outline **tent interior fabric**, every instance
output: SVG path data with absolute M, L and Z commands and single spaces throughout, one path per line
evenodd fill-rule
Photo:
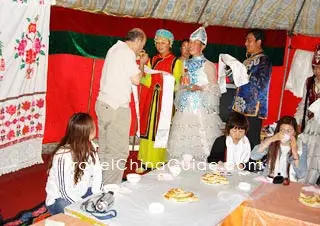
M 208 35 L 208 42 L 204 55 L 215 64 L 220 53 L 227 53 L 242 61 L 245 56 L 244 38 L 248 27 L 260 27 L 265 28 L 266 39 L 264 50 L 271 60 L 273 65 L 271 83 L 269 91 L 269 107 L 268 118 L 263 121 L 265 125 L 275 122 L 282 114 L 294 115 L 297 104 L 300 100 L 287 91 L 283 91 L 285 81 L 290 68 L 291 60 L 296 49 L 313 51 L 316 44 L 320 42 L 320 37 L 313 37 L 314 33 L 320 35 L 319 25 L 312 25 L 319 22 L 319 1 L 287 1 L 287 3 L 277 3 L 285 1 L 258 1 L 250 7 L 250 1 L 222 1 L 200 1 L 138 1 L 120 1 L 88 0 L 84 1 L 72 0 L 56 0 L 57 6 L 50 7 L 50 34 L 49 41 L 47 82 L 45 107 L 46 109 L 44 135 L 42 143 L 50 143 L 59 141 L 65 132 L 65 127 L 70 116 L 76 112 L 88 112 L 96 119 L 94 107 L 98 92 L 102 66 L 106 52 L 116 41 L 124 37 L 130 28 L 139 27 L 145 31 L 148 39 L 146 49 L 150 56 L 154 56 L 155 50 L 153 37 L 157 29 L 162 28 L 171 30 L 175 36 L 174 54 L 179 54 L 179 46 L 182 40 L 186 38 L 206 20 L 210 26 L 206 27 Z M 287 30 L 291 30 L 297 20 L 294 32 L 309 34 L 307 35 L 297 35 L 289 36 Z M 264 22 L 253 18 L 260 18 L 260 15 L 269 15 Z M 291 11 L 284 5 L 291 5 L 293 12 L 288 16 L 282 16 Z M 244 11 L 238 11 L 236 19 L 230 19 L 231 14 L 241 9 Z M 303 19 L 307 15 L 308 20 L 315 21 L 304 24 Z M 134 121 L 131 130 L 131 135 L 134 135 Z M 14 3 L 8 0 L 12 4 L 25 4 L 30 2 Z M 210 20 L 206 19 L 206 15 L 212 15 Z M 299 3 L 305 5 L 299 10 Z M 3 42 L 2 48 L 6 48 L 7 44 Z M 299 31 L 300 27 L 309 31 Z M 237 6 L 241 2 L 244 8 Z M 280 20 L 284 17 L 288 22 Z M 180 10 L 184 4 L 185 10 Z M 275 19 L 273 23 L 267 21 Z M 304 10 L 311 11 L 307 14 Z M 243 23 L 234 24 L 238 21 Z M 140 10 L 144 6 L 145 10 Z M 260 12 L 264 8 L 264 13 Z
M 186 37 L 200 25 L 196 24 L 185 23 L 169 20 L 144 18 L 146 19 L 109 16 L 102 14 L 92 13 L 56 6 L 51 8 L 50 29 L 50 36 L 47 97 L 47 106 L 46 129 L 43 143 L 58 142 L 63 135 L 66 123 L 71 114 L 78 111 L 88 112 L 96 119 L 94 107 L 98 92 L 102 66 L 106 52 L 110 46 L 123 37 L 130 28 L 140 27 L 146 32 L 148 39 L 146 50 L 152 56 L 155 50 L 153 39 L 155 32 L 158 28 L 166 28 L 173 32 L 178 43 L 174 47 L 174 51 L 179 49 L 179 41 Z M 280 104 L 280 99 L 283 92 L 282 87 L 290 68 L 292 58 L 296 49 L 313 51 L 316 44 L 320 42 L 320 38 L 303 35 L 293 35 L 289 43 L 290 37 L 282 30 L 266 30 L 266 37 L 265 50 L 273 62 L 272 77 L 269 95 L 269 111 L 268 118 L 263 121 L 265 125 L 275 122 L 279 115 L 293 115 L 300 99 L 293 96 L 291 92 L 285 91 L 283 95 L 283 100 Z M 219 53 L 228 53 L 242 60 L 245 55 L 244 39 L 247 29 L 225 27 L 219 26 L 210 26 L 206 28 L 208 35 L 208 44 L 204 55 L 217 64 Z M 130 135 L 134 134 L 134 123 L 132 123 Z
M 320 34 L 320 0 L 292 0 L 286 1 L 270 0 L 266 1 L 248 0 L 182 0 L 178 1 L 170 0 L 74 0 L 56 0 L 57 5 L 60 6 L 89 11 L 103 13 L 111 15 L 137 17 L 142 18 L 152 18 L 174 20 L 189 23 L 196 23 L 212 25 L 247 28 L 279 29 L 292 31 L 301 34 L 312 35 Z

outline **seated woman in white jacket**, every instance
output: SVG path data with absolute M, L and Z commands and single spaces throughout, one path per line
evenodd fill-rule
M 267 155 L 267 165 L 265 169 L 264 174 L 272 178 L 279 175 L 286 179 L 293 181 L 298 181 L 304 177 L 305 177 L 307 169 L 306 156 L 307 158 L 307 148 L 306 144 L 302 143 L 301 141 L 297 141 L 297 123 L 294 117 L 288 116 L 283 116 L 278 122 L 273 136 L 265 139 L 261 144 L 255 146 L 251 153 L 251 159 L 255 160 L 259 160 L 263 158 L 263 156 Z
M 46 186 L 46 191 L 47 195 L 46 200 L 46 205 L 49 211 L 52 215 L 64 212 L 64 208 L 72 203 L 82 199 L 92 194 L 100 192 L 102 187 L 102 171 L 98 157 L 97 148 L 92 141 L 95 136 L 96 131 L 94 122 L 90 115 L 83 113 L 76 113 L 70 118 L 65 135 L 54 151 L 53 156 L 49 164 L 49 174 Z

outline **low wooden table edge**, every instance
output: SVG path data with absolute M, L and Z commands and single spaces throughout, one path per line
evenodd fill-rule
M 34 224 L 31 225 L 34 226 L 45 226 L 45 221 L 47 220 L 51 220 L 59 222 L 65 223 L 66 226 L 88 226 L 93 225 L 92 222 L 89 222 L 80 218 L 67 214 L 59 213 L 61 214 L 54 215 L 40 221 Z
M 109 225 L 105 224 L 98 220 L 96 220 L 83 214 L 79 212 L 68 209 L 65 209 L 65 214 L 70 216 L 73 217 L 80 219 L 80 220 L 91 224 L 92 225 L 103 226 L 107 226 Z

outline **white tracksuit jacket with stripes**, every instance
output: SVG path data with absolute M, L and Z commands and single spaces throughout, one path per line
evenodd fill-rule
M 75 202 L 81 199 L 82 196 L 85 195 L 89 187 L 91 187 L 93 194 L 100 192 L 102 187 L 102 171 L 98 155 L 95 155 L 95 165 L 91 160 L 90 156 L 88 163 L 80 180 L 77 184 L 74 184 L 74 164 L 70 150 L 62 148 L 54 155 L 52 166 L 49 172 L 49 175 L 47 180 L 46 189 L 47 196 L 46 199 L 46 205 L 49 206 L 53 204 L 57 198 L 62 198 L 66 200 L 71 203 Z

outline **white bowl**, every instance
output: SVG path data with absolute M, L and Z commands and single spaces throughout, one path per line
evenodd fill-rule
M 103 188 L 105 192 L 111 191 L 115 193 L 117 193 L 117 192 L 120 188 L 121 187 L 117 184 L 105 184 Z
M 243 190 L 244 191 L 250 191 L 251 189 L 251 184 L 250 184 L 246 182 L 240 182 L 238 185 L 239 189 Z
M 191 162 L 193 159 L 193 155 L 189 154 L 183 154 L 182 157 L 183 161 L 186 162 Z
M 178 176 L 181 172 L 182 170 L 180 166 L 178 165 L 172 165 L 174 166 L 169 166 L 169 170 L 173 177 L 174 176 Z
M 130 183 L 134 184 L 138 183 L 141 179 L 141 175 L 133 173 L 131 173 L 127 175 L 127 179 Z

